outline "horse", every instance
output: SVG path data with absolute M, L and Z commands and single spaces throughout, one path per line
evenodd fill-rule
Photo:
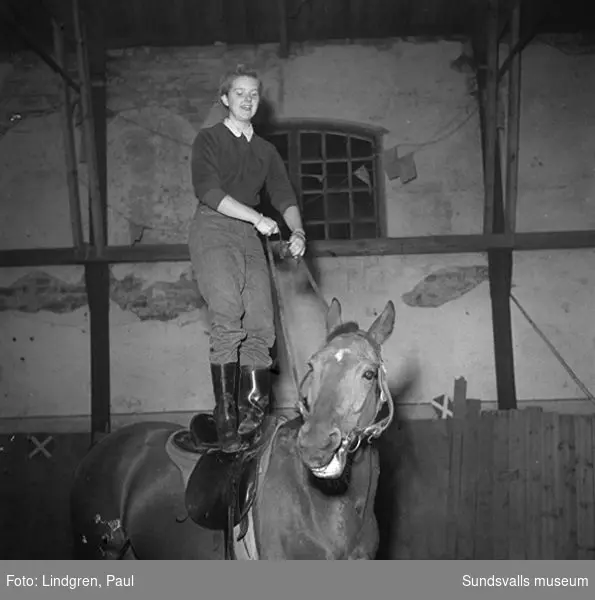
M 393 331 L 396 311 L 391 300 L 366 331 L 353 321 L 343 322 L 340 302 L 334 297 L 326 314 L 326 339 L 307 361 L 304 377 L 300 379 L 296 416 L 268 416 L 259 441 L 254 442 L 250 452 L 234 456 L 211 450 L 203 453 L 184 452 L 171 443 L 182 427 L 174 423 L 139 422 L 111 432 L 92 447 L 76 469 L 70 497 L 74 559 L 99 560 L 224 560 L 373 560 L 378 549 L 379 533 L 374 504 L 380 470 L 376 441 L 392 422 L 395 410 L 388 384 L 381 348 Z

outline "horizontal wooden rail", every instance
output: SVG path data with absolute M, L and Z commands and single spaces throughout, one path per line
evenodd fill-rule
M 493 249 L 503 248 L 521 251 L 577 249 L 595 248 L 595 230 L 558 232 L 534 232 L 510 234 L 424 236 L 405 238 L 383 238 L 379 239 L 315 241 L 309 242 L 308 251 L 315 256 L 325 257 L 376 256 L 435 254 L 481 253 Z M 52 266 L 85 264 L 93 262 L 124 263 L 177 262 L 189 261 L 189 252 L 186 244 L 159 244 L 132 246 L 107 246 L 100 257 L 91 245 L 79 250 L 68 248 L 13 249 L 0 251 L 0 267 Z

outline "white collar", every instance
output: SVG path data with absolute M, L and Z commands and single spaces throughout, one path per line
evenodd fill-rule
M 239 131 L 237 127 L 231 122 L 229 118 L 225 118 L 223 122 L 226 127 L 237 137 L 240 138 L 242 134 L 243 134 L 249 142 L 252 139 L 254 132 L 252 125 L 243 132 Z

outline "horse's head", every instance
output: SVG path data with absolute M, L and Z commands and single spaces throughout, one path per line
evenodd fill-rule
M 341 317 L 341 307 L 338 299 L 333 299 L 327 314 L 327 337 L 325 346 L 312 356 L 308 364 L 309 368 L 300 387 L 300 408 L 304 421 L 298 435 L 298 446 L 303 462 L 317 479 L 336 479 L 341 477 L 346 467 L 348 454 L 355 452 L 361 443 L 379 436 L 389 426 L 394 414 L 394 406 L 386 381 L 385 369 L 381 355 L 381 346 L 392 333 L 395 319 L 394 304 L 389 300 L 383 312 L 365 332 L 354 322 L 343 323 Z M 386 404 L 389 412 L 384 418 L 379 419 L 380 412 Z

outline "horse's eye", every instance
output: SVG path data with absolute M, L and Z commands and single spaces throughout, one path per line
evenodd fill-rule
M 367 380 L 373 380 L 376 376 L 376 372 L 373 370 L 367 370 L 363 373 L 363 377 Z

